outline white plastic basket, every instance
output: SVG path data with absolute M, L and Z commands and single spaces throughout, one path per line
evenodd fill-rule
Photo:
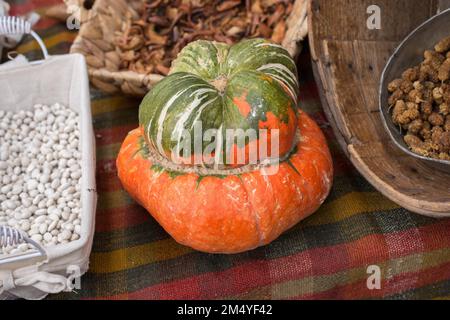
M 29 264 L 18 268 L 13 263 L 7 267 L 0 265 L 0 300 L 12 297 L 19 297 L 29 299 L 42 299 L 49 293 L 55 293 L 72 290 L 72 280 L 87 272 L 94 232 L 95 216 L 97 200 L 95 178 L 95 142 L 90 104 L 88 75 L 84 57 L 79 54 L 68 54 L 70 55 L 51 56 L 40 62 L 0 71 L 0 110 L 14 110 L 31 109 L 34 104 L 49 104 L 60 103 L 67 106 L 79 114 L 80 118 L 81 150 L 82 154 L 81 203 L 81 230 L 80 239 L 66 244 L 60 244 L 53 247 L 46 248 L 46 257 L 44 261 L 29 260 Z

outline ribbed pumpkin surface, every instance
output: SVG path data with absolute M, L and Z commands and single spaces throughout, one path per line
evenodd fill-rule
M 215 149 L 215 163 L 202 163 L 202 166 L 216 166 L 221 155 L 225 167 L 248 163 L 249 156 L 244 163 L 238 163 L 234 157 L 225 158 L 232 148 L 248 148 L 248 144 L 259 142 L 261 129 L 267 129 L 267 135 L 261 138 L 270 147 L 273 129 L 279 129 L 279 152 L 276 156 L 284 157 L 293 147 L 297 123 L 296 112 L 298 85 L 296 65 L 286 50 L 280 46 L 261 39 L 245 40 L 233 46 L 209 41 L 195 41 L 183 49 L 173 64 L 170 75 L 156 85 L 145 97 L 140 107 L 139 114 L 140 125 L 144 128 L 145 138 L 151 150 L 172 161 L 172 150 L 181 149 L 185 132 L 189 132 L 191 156 L 195 153 L 208 154 L 207 148 L 214 139 L 205 142 L 203 138 L 208 129 L 218 129 L 216 140 L 223 143 Z M 246 131 L 252 128 L 256 134 L 239 145 L 237 139 L 233 147 L 225 144 L 228 129 L 234 130 L 239 129 Z M 195 124 L 201 122 L 201 135 L 194 135 Z M 188 156 L 184 164 L 193 165 Z M 195 150 L 195 144 L 202 146 Z M 219 156 L 216 150 L 222 150 Z M 268 156 L 272 156 L 269 149 Z
M 298 128 L 302 136 L 290 157 L 281 163 L 276 174 L 264 175 L 271 169 L 253 171 L 237 175 L 218 176 L 212 175 L 203 176 L 193 173 L 182 173 L 167 170 L 156 164 L 148 157 L 143 136 L 143 127 L 130 132 L 124 141 L 117 160 L 118 175 L 123 185 L 133 198 L 143 205 L 174 239 L 180 243 L 201 251 L 216 253 L 235 253 L 249 250 L 273 241 L 283 232 L 314 212 L 322 204 L 329 192 L 332 184 L 333 170 L 331 157 L 324 137 L 319 127 L 304 113 L 300 111 Z

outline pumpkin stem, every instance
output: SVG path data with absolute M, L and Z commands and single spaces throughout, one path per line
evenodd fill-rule
M 228 79 L 225 75 L 221 75 L 209 83 L 212 85 L 218 90 L 220 95 L 223 95 L 226 87 L 227 85 Z

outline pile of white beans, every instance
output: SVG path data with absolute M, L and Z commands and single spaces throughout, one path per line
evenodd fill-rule
M 80 136 L 78 124 L 78 115 L 70 109 L 60 104 L 55 104 L 51 106 L 41 105 L 35 105 L 31 111 L 6 112 L 0 110 L 0 225 L 8 225 L 26 232 L 31 239 L 45 246 L 62 244 L 79 239 L 81 228 L 80 203 L 81 154 L 80 149 Z M 0 254 L 14 254 L 21 251 L 27 251 L 30 247 L 24 244 L 16 247 L 8 247 L 0 248 Z

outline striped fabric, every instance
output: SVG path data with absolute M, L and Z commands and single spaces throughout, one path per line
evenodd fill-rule
M 437 220 L 416 215 L 398 207 L 375 190 L 359 175 L 342 153 L 323 114 L 310 67 L 309 56 L 306 49 L 298 61 L 301 75 L 301 107 L 315 118 L 326 134 L 333 154 L 336 173 L 334 187 L 329 198 L 317 213 L 299 224 L 268 246 L 238 255 L 212 255 L 197 252 L 178 244 L 138 205 L 123 190 L 116 175 L 115 157 L 126 133 L 137 126 L 139 100 L 119 95 L 109 96 L 92 89 L 92 108 L 97 141 L 97 180 L 99 197 L 95 236 L 89 271 L 81 280 L 82 289 L 77 292 L 51 296 L 50 299 L 347 299 L 376 298 L 399 299 L 450 299 L 450 219 Z M 50 19 L 43 19 L 36 27 L 52 54 L 66 53 L 76 34 L 67 30 L 64 25 Z M 59 0 L 13 1 L 12 14 L 22 14 L 32 9 L 41 12 L 48 5 L 59 3 Z M 381 290 L 367 289 L 367 267 L 375 264 L 381 268 Z M 39 57 L 38 46 L 28 38 L 17 50 L 31 57 Z

